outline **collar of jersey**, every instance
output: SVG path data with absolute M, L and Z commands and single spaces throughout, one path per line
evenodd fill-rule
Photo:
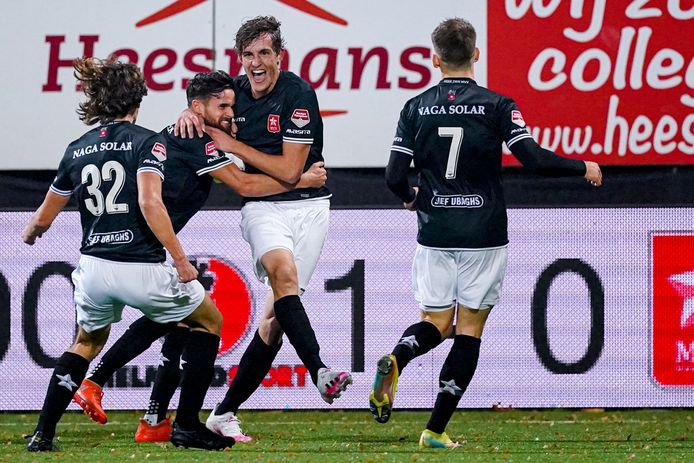
M 131 123 L 131 121 L 125 120 L 121 121 L 113 121 L 106 123 L 108 124 L 103 124 L 102 127 L 110 126 L 113 125 L 123 123 Z
M 443 78 L 440 82 L 442 84 L 476 84 L 475 80 L 471 78 L 449 77 L 445 77 L 447 78 Z

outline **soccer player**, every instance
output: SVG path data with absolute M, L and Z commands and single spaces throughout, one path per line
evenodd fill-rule
M 183 352 L 182 391 L 177 416 L 170 439 L 176 445 L 214 450 L 230 447 L 236 442 L 211 432 L 199 421 L 198 414 L 211 380 L 220 339 L 221 315 L 197 279 L 197 270 L 190 263 L 175 234 L 161 196 L 166 148 L 158 134 L 135 124 L 141 100 L 147 92 L 145 81 L 137 65 L 87 58 L 74 61 L 75 74 L 88 99 L 79 105 L 78 114 L 87 125 L 100 124 L 67 146 L 56 176 L 42 204 L 31 218 L 20 236 L 30 246 L 46 232 L 71 196 L 75 197 L 80 212 L 83 236 L 79 263 L 72 276 L 79 329 L 75 342 L 58 360 L 52 375 L 38 423 L 27 445 L 27 451 L 56 451 L 53 441 L 57 424 L 85 375 L 90 361 L 98 355 L 107 340 L 111 323 L 119 321 L 125 305 L 135 307 L 153 321 L 163 324 L 183 321 L 193 330 Z M 165 262 L 165 249 L 171 254 L 176 268 Z
M 323 187 L 297 190 L 264 198 L 246 197 L 242 212 L 242 231 L 244 239 L 250 244 L 257 277 L 272 288 L 257 332 L 241 359 L 238 371 L 224 398 L 207 420 L 208 428 L 227 436 L 242 436 L 236 413 L 240 406 L 259 387 L 279 350 L 283 331 L 309 372 L 323 399 L 331 404 L 352 381 L 350 373 L 328 369 L 319 355 L 319 345 L 300 298 L 308 283 L 318 261 L 327 234 L 330 191 Z M 286 182 L 294 182 L 313 162 L 322 161 L 323 127 L 315 92 L 309 84 L 290 72 L 280 70 L 284 47 L 279 21 L 273 17 L 260 16 L 244 22 L 236 34 L 236 48 L 246 74 L 235 79 L 238 91 L 235 110 L 238 132 L 235 138 L 220 130 L 208 129 L 218 147 L 241 158 L 246 164 L 246 173 L 262 172 Z M 192 113 L 184 111 L 178 122 L 194 137 L 194 127 L 202 136 L 202 124 Z
M 503 141 L 529 171 L 548 176 L 582 176 L 595 187 L 603 182 L 598 164 L 564 158 L 542 148 L 533 140 L 514 100 L 477 85 L 474 79 L 474 64 L 479 58 L 474 27 L 464 19 L 453 18 L 443 21 L 432 33 L 434 67 L 440 68 L 442 81 L 408 101 L 401 112 L 386 172 L 387 185 L 409 210 L 417 210 L 419 228 L 412 272 L 414 293 L 420 307 L 421 321 L 407 328 L 391 353 L 377 360 L 377 371 L 370 396 L 370 409 L 377 422 L 386 423 L 390 417 L 399 374 L 413 358 L 431 350 L 452 334 L 455 319 L 454 342 L 439 375 L 440 388 L 430 419 L 420 437 L 419 447 L 455 447 L 459 445 L 447 436 L 445 428 L 476 370 L 483 328 L 493 306 L 498 303 L 507 259 L 507 218 L 501 181 L 501 157 Z M 409 186 L 407 173 L 412 160 L 419 177 L 419 188 Z
M 223 153 L 218 151 L 210 137 L 183 139 L 174 135 L 172 125 L 161 130 L 160 137 L 167 147 L 166 176 L 163 186 L 163 201 L 170 215 L 174 232 L 178 233 L 202 207 L 208 197 L 213 179 L 219 180 L 243 195 L 260 196 L 285 192 L 295 187 L 322 187 L 327 177 L 321 161 L 314 163 L 297 184 L 282 182 L 265 175 L 253 175 L 244 173 Z M 166 413 L 170 399 L 179 383 L 179 360 L 185 346 L 191 339 L 188 326 L 175 327 L 160 324 L 143 317 L 133 323 L 118 341 L 105 353 L 97 366 L 75 394 L 74 399 L 95 422 L 106 423 L 107 417 L 101 405 L 102 388 L 115 371 L 144 351 L 158 338 L 169 332 L 162 348 L 163 365 L 159 368 L 148 410 L 136 433 L 136 441 L 167 441 L 171 429 Z M 223 71 L 196 74 L 189 82 L 186 91 L 189 108 L 211 127 L 217 127 L 225 131 L 231 131 L 235 97 L 232 78 Z

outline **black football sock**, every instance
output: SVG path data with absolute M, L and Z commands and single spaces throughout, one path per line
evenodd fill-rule
M 176 327 L 176 322 L 163 324 L 155 322 L 145 317 L 142 317 L 131 324 L 125 332 L 102 357 L 100 361 L 88 377 L 89 379 L 102 387 L 113 375 L 117 370 L 125 365 L 149 348 L 153 342 L 169 332 Z
M 439 378 L 440 389 L 429 421 L 426 429 L 440 434 L 444 431 L 475 372 L 479 356 L 481 339 L 472 336 L 462 335 L 456 335 L 451 350 L 444 363 Z
M 83 357 L 77 354 L 69 352 L 65 352 L 58 360 L 51 377 L 45 399 L 35 431 L 41 431 L 46 439 L 52 439 L 54 437 L 57 424 L 65 410 L 70 403 L 75 393 L 85 376 L 89 365 L 89 361 Z
M 182 356 L 181 390 L 179 403 L 176 416 L 176 422 L 181 428 L 190 430 L 196 428 L 199 424 L 199 412 L 203 404 L 204 399 L 214 374 L 214 365 L 220 342 L 220 337 L 211 333 L 198 331 L 191 331 L 187 337 L 187 341 Z
M 166 417 L 170 401 L 174 393 L 180 382 L 181 375 L 180 370 L 180 360 L 190 329 L 186 327 L 178 327 L 165 336 L 161 351 L 160 362 L 154 381 L 150 398 L 149 406 L 146 413 L 146 417 L 152 417 L 154 422 L 149 424 L 155 424 L 163 421 Z
M 276 301 L 274 307 L 276 319 L 300 358 L 310 373 L 313 383 L 317 384 L 317 373 L 319 369 L 326 366 L 322 361 L 319 354 L 320 348 L 310 322 L 299 297 L 295 295 L 286 296 Z
M 429 351 L 439 345 L 442 341 L 441 334 L 434 324 L 425 321 L 421 321 L 408 327 L 395 347 L 392 352 L 396 359 L 399 373 L 403 370 L 412 359 Z
M 266 344 L 260 336 L 258 331 L 256 331 L 254 337 L 241 358 L 236 374 L 223 400 L 217 405 L 215 413 L 219 415 L 229 412 L 237 412 L 241 404 L 247 400 L 258 388 L 267 374 L 274 360 L 282 345 L 281 340 L 277 345 L 271 346 Z

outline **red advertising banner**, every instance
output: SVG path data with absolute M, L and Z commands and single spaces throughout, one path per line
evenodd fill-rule
M 488 81 L 490 89 L 514 98 L 522 111 L 534 137 L 543 146 L 564 155 L 608 165 L 694 164 L 694 41 L 692 37 L 694 14 L 694 0 L 651 1 L 647 0 L 498 0 L 488 3 Z M 506 153 L 504 165 L 519 165 L 516 159 Z
M 652 235 L 651 245 L 652 249 L 651 263 L 652 285 L 652 371 L 654 379 L 662 386 L 694 386 L 694 236 L 690 233 L 658 233 Z

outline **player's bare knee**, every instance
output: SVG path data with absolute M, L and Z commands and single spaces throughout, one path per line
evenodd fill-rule
M 68 351 L 80 355 L 90 361 L 94 359 L 100 353 L 107 341 L 110 330 L 110 327 L 103 328 L 89 332 L 80 327 L 76 339 Z

